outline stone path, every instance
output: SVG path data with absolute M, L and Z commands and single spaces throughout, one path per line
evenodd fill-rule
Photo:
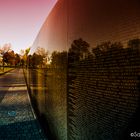
M 16 69 L 4 75 L 0 76 L 0 140 L 45 140 L 47 139 L 42 131 L 42 130 L 34 114 L 27 91 L 26 83 L 25 82 L 22 69 Z

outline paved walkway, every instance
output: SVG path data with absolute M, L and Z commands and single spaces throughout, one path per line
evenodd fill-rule
M 25 82 L 22 69 L 16 69 L 4 75 L 1 75 L 0 78 L 0 140 L 46 140 L 46 139 L 34 114 L 31 106 L 29 97 L 27 92 L 27 88 Z

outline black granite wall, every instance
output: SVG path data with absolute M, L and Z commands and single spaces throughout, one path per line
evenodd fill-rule
M 39 116 L 47 134 L 50 134 L 50 139 L 61 140 L 125 140 L 131 138 L 130 134 L 134 132 L 140 133 L 139 121 L 140 93 L 140 48 L 140 21 L 140 14 L 139 1 L 135 0 L 110 0 L 106 1 L 100 0 L 59 0 L 46 20 L 41 29 L 34 42 L 30 52 L 29 63 L 27 73 L 28 85 L 34 108 Z M 41 51 L 37 51 L 39 47 Z
M 140 54 L 139 50 L 133 50 L 128 48 L 126 49 L 115 50 L 110 50 L 101 55 L 97 58 L 88 58 L 84 60 L 80 61 L 76 63 L 70 63 L 68 71 L 68 112 L 68 138 L 71 139 L 86 140 L 90 139 L 97 140 L 101 139 L 106 140 L 117 140 L 129 138 L 130 134 L 135 131 L 140 127 L 136 124 L 140 124 L 138 112 L 140 96 L 139 87 L 139 82 Z

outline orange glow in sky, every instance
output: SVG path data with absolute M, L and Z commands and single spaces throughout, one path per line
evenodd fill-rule
M 24 49 L 30 46 L 31 46 L 41 27 L 51 10 L 55 4 L 57 0 L 0 0 L 0 46 L 2 46 L 6 43 L 10 43 L 12 44 L 12 48 L 14 51 L 19 53 L 21 49 Z

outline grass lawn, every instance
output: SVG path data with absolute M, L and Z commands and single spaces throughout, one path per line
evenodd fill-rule
M 9 71 L 10 70 L 14 69 L 15 68 L 5 67 L 4 66 L 4 70 L 3 72 L 3 67 L 0 67 L 0 74 L 2 74 Z

